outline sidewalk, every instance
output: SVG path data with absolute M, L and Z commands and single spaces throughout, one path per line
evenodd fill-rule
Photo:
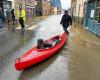
M 25 29 L 26 29 L 32 26 L 36 26 L 38 23 L 39 22 L 44 19 L 48 17 L 49 16 L 40 16 L 42 17 L 37 17 L 31 18 L 26 20 L 25 25 Z M 11 28 L 17 29 L 21 29 L 19 22 L 17 20 L 17 24 L 14 24 L 13 26 L 12 22 L 9 26 L 6 22 L 5 24 L 4 22 L 3 31 L 0 32 L 0 33 L 4 31 L 6 31 Z
M 90 30 L 84 29 L 86 28 L 82 25 L 77 23 L 78 22 L 73 22 L 73 24 L 71 28 L 71 32 L 76 36 L 78 36 L 78 38 L 81 37 L 79 38 L 87 42 L 95 44 L 100 44 L 100 37 L 97 36 L 89 31 Z

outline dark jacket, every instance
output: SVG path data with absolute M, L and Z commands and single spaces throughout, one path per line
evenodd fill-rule
M 72 19 L 70 15 L 63 15 L 61 20 L 60 24 L 62 24 L 64 28 L 65 26 L 68 27 L 70 25 L 72 25 Z
M 13 10 L 12 8 L 11 12 L 12 16 L 12 19 L 16 20 L 15 19 L 14 8 Z

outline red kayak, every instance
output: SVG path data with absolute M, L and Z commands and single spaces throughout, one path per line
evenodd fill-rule
M 51 42 L 53 45 L 52 47 L 48 48 L 41 49 L 37 49 L 37 47 L 34 47 L 26 52 L 23 56 L 22 54 L 22 57 L 16 59 L 15 62 L 15 66 L 16 70 L 20 71 L 21 70 L 25 69 L 32 66 L 33 65 L 38 63 L 44 60 L 45 60 L 50 57 L 54 54 L 61 49 L 66 42 L 66 34 L 64 33 L 61 35 L 59 35 L 49 39 L 50 40 L 43 41 L 46 42 Z M 54 45 L 54 44 L 55 40 L 59 40 L 59 42 L 58 42 Z

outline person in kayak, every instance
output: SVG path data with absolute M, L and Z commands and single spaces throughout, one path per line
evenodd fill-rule
M 69 15 L 67 10 L 65 10 L 64 15 L 63 15 L 61 20 L 60 23 L 61 25 L 62 23 L 63 29 L 67 34 L 69 34 L 68 30 L 67 30 L 70 24 L 71 26 L 72 24 L 72 19 L 70 15 Z
M 47 41 L 43 41 L 43 39 L 38 39 L 38 44 L 37 48 L 40 49 L 44 49 L 52 47 L 56 45 L 59 41 L 59 39 L 51 40 Z
M 38 39 L 38 40 L 37 44 L 38 42 L 37 48 L 39 49 L 43 49 L 52 47 L 52 42 L 50 43 L 46 41 L 43 41 L 43 39 Z

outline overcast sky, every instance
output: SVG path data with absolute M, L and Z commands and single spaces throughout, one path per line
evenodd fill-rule
M 62 9 L 66 9 L 70 8 L 71 2 L 71 0 L 61 0 L 62 8 Z

